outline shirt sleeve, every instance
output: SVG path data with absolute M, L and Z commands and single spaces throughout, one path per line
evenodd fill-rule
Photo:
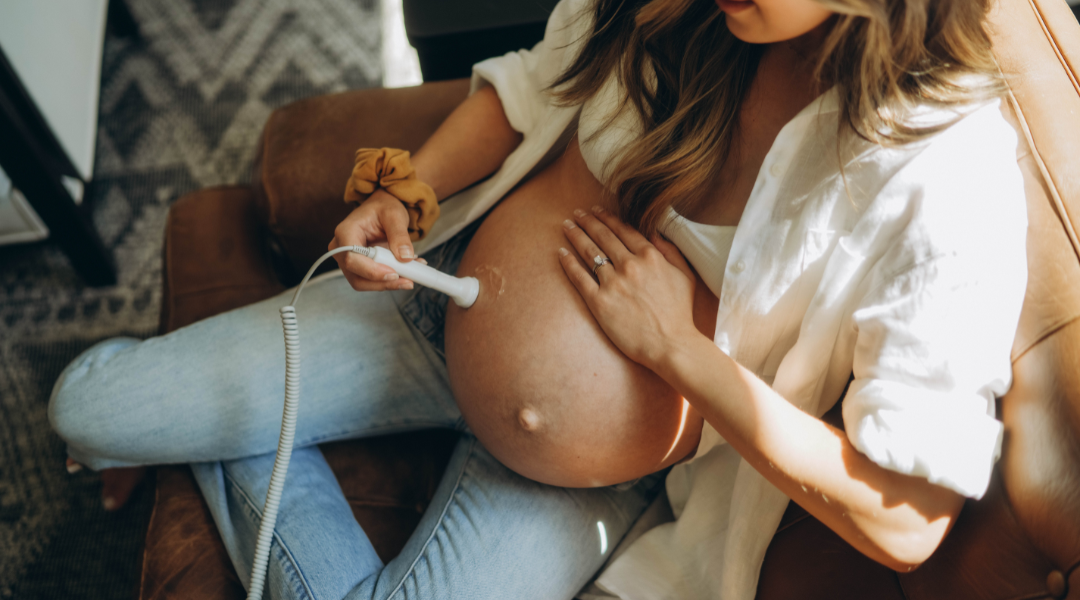
M 591 30 L 592 22 L 592 0 L 561 0 L 554 9 L 547 23 L 544 39 L 530 49 L 524 49 L 482 61 L 473 66 L 471 89 L 472 93 L 489 85 L 495 88 L 509 122 L 516 131 L 527 135 L 542 121 L 547 110 L 553 106 L 553 97 L 545 90 L 576 58 Z
M 853 367 L 854 377 L 843 403 L 844 424 L 850 441 L 861 452 L 885 469 L 924 478 L 968 497 L 980 498 L 985 492 L 1001 448 L 1003 425 L 995 417 L 995 401 L 1011 386 L 1011 350 L 1026 286 L 1026 211 L 1021 177 L 1014 160 L 1015 141 L 1002 160 L 982 161 L 982 180 L 966 178 L 969 173 L 950 172 L 946 185 L 921 189 L 923 211 L 936 226 L 911 226 L 911 234 L 896 245 L 917 245 L 926 237 L 949 240 L 921 259 L 891 276 L 880 277 L 873 290 L 864 296 L 853 314 L 856 336 Z M 949 205 L 957 216 L 941 218 Z M 956 198 L 957 194 L 974 196 L 972 202 Z

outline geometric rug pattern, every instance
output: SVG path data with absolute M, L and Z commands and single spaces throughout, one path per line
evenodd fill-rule
M 161 292 L 161 248 L 166 211 L 179 196 L 202 187 L 248 181 L 261 126 L 274 108 L 304 97 L 382 84 L 379 0 L 128 0 L 128 6 L 139 27 L 138 37 L 105 36 L 94 180 L 86 192 L 94 223 L 119 266 L 117 286 L 87 288 L 51 242 L 0 248 L 0 599 L 89 598 L 131 599 L 138 584 L 137 562 L 151 503 L 151 486 L 144 485 L 121 512 L 107 513 L 100 507 L 98 479 L 90 472 L 70 476 L 64 471 L 64 447 L 48 425 L 46 409 L 52 384 L 63 367 L 81 351 L 100 340 L 119 335 L 147 337 L 156 332 Z

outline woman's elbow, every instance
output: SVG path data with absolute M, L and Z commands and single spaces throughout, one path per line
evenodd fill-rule
M 955 522 L 964 501 L 958 496 L 958 503 L 956 508 L 937 518 L 889 532 L 879 540 L 878 545 L 881 555 L 875 559 L 893 570 L 902 573 L 911 572 L 928 560 L 942 543 Z
M 923 564 L 937 550 L 944 538 L 944 533 L 937 533 L 927 531 L 905 535 L 895 535 L 882 545 L 881 550 L 884 555 L 879 561 L 890 569 L 902 573 L 911 572 Z

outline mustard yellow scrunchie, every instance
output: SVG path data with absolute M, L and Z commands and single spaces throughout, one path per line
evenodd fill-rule
M 375 149 L 361 148 L 356 151 L 355 165 L 347 184 L 344 197 L 345 201 L 362 203 L 371 194 L 380 187 L 401 201 L 409 212 L 408 232 L 412 241 L 419 241 L 429 232 L 439 215 L 439 205 L 433 189 L 428 185 L 418 180 L 410 161 L 410 153 L 404 150 L 388 148 Z

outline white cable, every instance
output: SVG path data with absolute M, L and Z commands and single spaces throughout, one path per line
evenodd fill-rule
M 286 361 L 284 407 L 280 437 L 255 548 L 255 556 L 250 577 L 248 600 L 261 600 L 267 573 L 269 554 L 285 479 L 293 447 L 299 400 L 300 357 L 298 325 L 295 308 L 303 288 L 320 264 L 335 254 L 352 251 L 392 267 L 400 274 L 418 283 L 448 294 L 460 306 L 467 308 L 475 301 L 479 291 L 479 282 L 474 278 L 456 278 L 417 262 L 399 263 L 386 248 L 376 247 L 347 246 L 327 252 L 314 263 L 298 286 L 289 305 L 280 309 L 285 339 Z

